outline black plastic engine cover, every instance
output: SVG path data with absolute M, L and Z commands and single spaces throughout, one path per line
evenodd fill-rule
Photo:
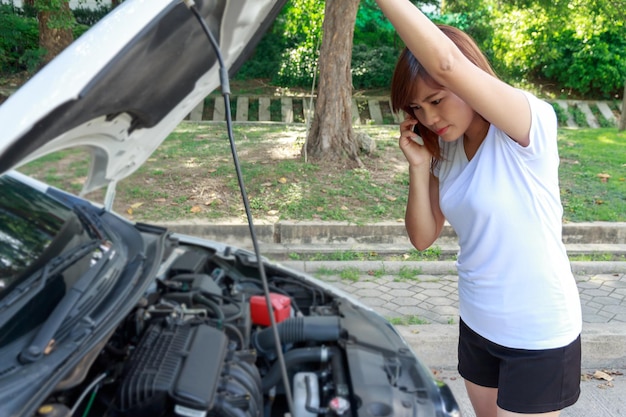
M 123 416 L 144 417 L 160 416 L 173 411 L 175 407 L 182 407 L 194 410 L 210 410 L 213 406 L 216 390 L 227 351 L 228 338 L 221 331 L 209 326 L 172 325 L 168 327 L 153 325 L 147 329 L 143 338 L 128 362 L 130 366 L 118 393 L 117 404 Z

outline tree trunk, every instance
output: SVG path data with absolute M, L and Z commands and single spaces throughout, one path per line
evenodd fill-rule
M 355 23 L 359 4 L 359 0 L 326 0 L 322 44 L 320 49 L 318 94 L 313 121 L 307 139 L 304 150 L 310 160 L 320 163 L 325 161 L 334 162 L 344 161 L 354 166 L 363 166 L 358 156 L 359 146 L 352 125 L 351 107 L 352 97 L 351 58 Z
M 37 3 L 38 11 L 37 15 L 39 26 L 39 47 L 45 49 L 46 53 L 43 59 L 42 65 L 47 64 L 73 41 L 72 25 L 73 21 L 73 15 L 68 0 L 61 1 L 59 7 L 54 7 L 51 0 L 41 0 Z
M 623 132 L 626 128 L 626 117 L 623 112 L 626 112 L 626 81 L 624 81 L 624 95 L 622 98 L 622 110 L 619 117 L 619 126 L 618 131 Z

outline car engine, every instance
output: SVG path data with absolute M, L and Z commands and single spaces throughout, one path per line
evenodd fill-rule
M 268 295 L 264 293 L 255 255 L 247 251 L 213 250 L 198 246 L 175 244 L 164 259 L 159 275 L 139 303 L 91 358 L 84 378 L 68 378 L 39 410 L 39 415 L 52 416 L 162 417 L 179 416 L 187 417 L 222 416 L 245 417 L 293 415 L 297 417 L 330 416 L 444 416 L 448 400 L 455 404 L 447 386 L 436 385 L 427 368 L 423 367 L 386 321 L 368 309 L 345 300 L 318 283 L 271 263 L 266 264 Z M 268 300 L 276 322 L 275 332 L 270 323 Z M 283 375 L 290 381 L 285 386 Z

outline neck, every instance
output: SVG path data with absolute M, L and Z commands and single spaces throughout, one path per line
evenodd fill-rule
M 473 121 L 465 132 L 464 137 L 466 143 L 478 144 L 482 143 L 488 132 L 490 125 L 490 123 L 480 116 L 476 115 Z
M 463 143 L 465 152 L 468 160 L 471 160 L 477 151 L 488 132 L 490 125 L 491 124 L 481 117 L 477 115 L 477 117 L 465 133 L 463 139 Z

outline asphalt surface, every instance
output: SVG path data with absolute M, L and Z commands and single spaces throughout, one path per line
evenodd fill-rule
M 297 260 L 313 253 L 374 252 L 391 257 L 411 250 L 402 225 L 390 224 L 357 226 L 353 225 L 321 223 L 284 223 L 257 226 L 257 235 L 263 255 L 293 269 L 309 273 L 351 296 L 391 320 L 422 361 L 433 370 L 434 374 L 449 385 L 461 407 L 463 416 L 475 416 L 461 379 L 456 371 L 456 347 L 458 339 L 458 305 L 456 268 L 453 261 L 414 262 L 406 261 L 315 261 Z M 561 416 L 611 417 L 626 416 L 626 287 L 626 261 L 582 262 L 574 261 L 571 266 L 579 289 L 583 315 L 581 397 L 577 403 L 562 412 Z M 589 223 L 564 226 L 564 241 L 570 255 L 626 254 L 626 223 Z M 178 224 L 168 225 L 172 229 L 232 244 L 237 247 L 252 248 L 245 225 Z M 444 253 L 454 253 L 457 249 L 454 233 L 447 229 L 434 245 Z

